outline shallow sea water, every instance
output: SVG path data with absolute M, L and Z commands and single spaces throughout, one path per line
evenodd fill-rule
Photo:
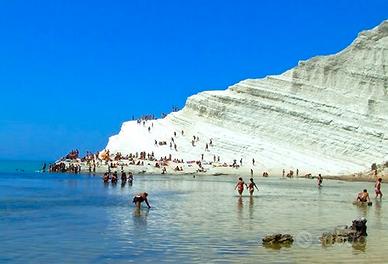
M 315 180 L 301 179 L 283 179 L 279 177 L 255 178 L 260 190 L 251 198 L 246 194 L 241 199 L 234 190 L 236 177 L 226 176 L 165 176 L 159 175 L 135 176 L 134 186 L 104 185 L 100 177 L 83 175 L 26 173 L 0 173 L 0 262 L 17 263 L 156 263 L 164 262 L 185 263 L 354 263 L 386 263 L 388 256 L 385 249 L 388 245 L 388 203 L 373 200 L 373 207 L 358 207 L 352 204 L 355 194 L 365 187 L 373 194 L 373 183 L 361 183 L 334 181 L 324 181 L 324 186 L 318 190 Z M 366 245 L 345 243 L 322 247 L 318 239 L 322 232 L 331 231 L 338 225 L 345 225 L 361 215 L 368 219 L 368 235 Z M 260 242 L 263 235 L 275 232 L 285 232 L 293 234 L 296 240 L 290 248 L 273 249 L 263 247 Z M 136 210 L 130 202 L 134 193 L 147 191 L 152 208 Z

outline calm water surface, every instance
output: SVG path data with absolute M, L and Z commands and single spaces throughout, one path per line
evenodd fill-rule
M 154 263 L 165 262 L 188 263 L 329 263 L 337 262 L 362 263 L 368 262 L 383 263 L 388 259 L 386 251 L 388 244 L 387 203 L 373 201 L 373 206 L 361 208 L 351 204 L 356 193 L 365 186 L 372 192 L 373 183 L 352 183 L 336 181 L 324 181 L 324 188 L 316 188 L 316 181 L 303 179 L 256 178 L 260 191 L 252 198 L 246 196 L 239 198 L 234 190 L 235 177 L 165 176 L 135 176 L 134 186 L 105 186 L 100 177 L 60 174 L 20 173 L 0 173 L 0 231 L 1 235 L 0 262 L 27 263 Z M 332 231 L 335 226 L 347 224 L 360 215 L 368 219 L 368 237 L 365 247 L 346 243 L 323 248 L 318 239 L 322 232 Z M 291 248 L 273 249 L 265 248 L 259 242 L 264 235 L 273 232 L 289 232 L 297 237 Z M 138 212 L 130 203 L 132 195 L 146 190 L 150 195 L 151 210 L 143 208 Z

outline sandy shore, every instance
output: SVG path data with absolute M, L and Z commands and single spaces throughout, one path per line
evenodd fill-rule
M 149 175 L 162 174 L 162 168 L 166 169 L 166 175 L 197 175 L 220 176 L 224 175 L 239 176 L 246 178 L 251 177 L 253 171 L 253 177 L 263 177 L 263 172 L 267 172 L 270 177 L 282 177 L 283 169 L 273 169 L 265 170 L 259 166 L 249 165 L 245 165 L 234 167 L 230 165 L 218 163 L 209 163 L 203 162 L 201 169 L 196 162 L 189 162 L 179 163 L 171 161 L 166 162 L 160 167 L 154 166 L 160 161 L 140 160 L 135 160 L 135 164 L 139 162 L 143 165 L 133 165 L 127 160 L 118 160 L 120 161 L 109 162 L 109 164 L 113 163 L 113 167 L 110 168 L 110 171 L 120 173 L 121 171 L 130 172 L 134 174 L 142 174 Z M 357 181 L 364 182 L 374 182 L 379 177 L 384 179 L 388 178 L 388 168 L 381 168 L 375 177 L 374 172 L 357 173 L 350 175 L 322 175 L 325 180 Z M 93 172 L 93 166 L 89 166 L 88 163 L 74 160 L 63 161 L 65 162 L 67 168 L 72 165 L 77 165 L 81 167 L 81 173 L 93 173 L 101 175 L 109 170 L 107 162 L 98 162 Z M 300 171 L 298 176 L 296 175 L 294 169 L 294 177 L 301 178 L 316 178 L 317 175 L 308 175 L 308 172 Z M 177 167 L 184 169 L 180 171 L 176 170 Z M 286 170 L 286 175 L 289 170 Z

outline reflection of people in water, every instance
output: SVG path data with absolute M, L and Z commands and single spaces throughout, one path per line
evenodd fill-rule
M 250 178 L 250 183 L 248 185 L 248 189 L 251 196 L 253 195 L 254 189 L 255 187 L 259 192 L 259 190 L 256 184 L 254 183 L 253 178 Z
M 140 193 L 133 198 L 133 202 L 137 208 L 140 208 L 142 202 L 145 202 L 147 204 L 148 208 L 152 208 L 151 207 L 148 201 L 147 196 L 148 198 L 148 193 L 144 192 L 145 193 Z
M 363 192 L 358 193 L 357 198 L 356 197 L 357 201 L 362 202 L 370 202 L 369 194 L 368 193 L 366 189 L 364 189 Z
M 240 196 L 242 196 L 242 195 L 244 188 L 245 183 L 244 182 L 242 178 L 240 177 L 235 187 L 235 191 L 237 189 Z
M 134 208 L 133 213 L 133 221 L 135 228 L 135 230 L 139 230 L 139 232 L 143 232 L 141 230 L 147 226 L 147 218 L 149 213 L 149 209 L 146 209 Z

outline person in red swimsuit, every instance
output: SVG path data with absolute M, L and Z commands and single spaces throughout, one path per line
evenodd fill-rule
M 253 178 L 250 178 L 250 182 L 247 187 L 251 196 L 253 195 L 254 189 L 255 188 L 256 188 L 258 192 L 259 190 L 257 186 L 253 180 Z
M 245 183 L 244 182 L 242 178 L 240 177 L 235 187 L 235 191 L 237 189 L 240 196 L 242 196 L 242 195 L 244 188 Z

